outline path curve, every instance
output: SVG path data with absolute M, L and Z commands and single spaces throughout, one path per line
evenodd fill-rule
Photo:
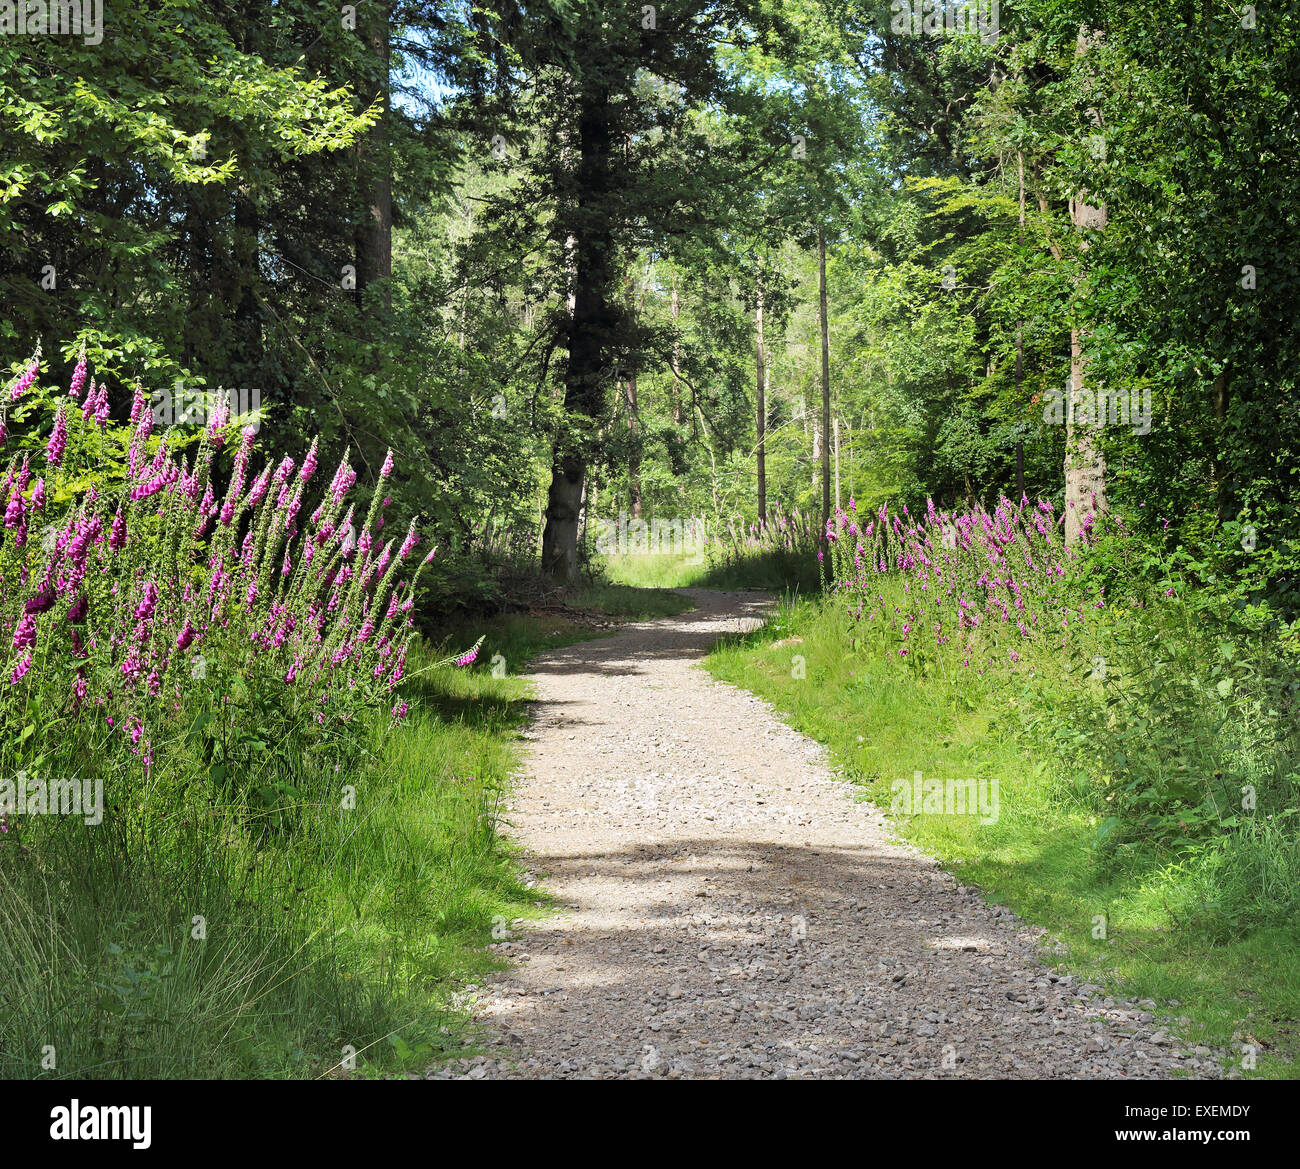
M 529 871 L 567 908 L 537 925 L 517 925 L 498 947 L 513 959 L 513 968 L 470 990 L 476 1013 L 485 1022 L 492 1054 L 431 1072 L 434 1078 L 704 1078 L 1136 1078 L 1219 1075 L 1219 1064 L 1207 1049 L 1186 1050 L 1139 1003 L 1115 1001 L 1050 970 L 1037 959 L 1041 933 L 956 883 L 933 859 L 891 836 L 884 816 L 833 774 L 821 747 L 783 724 L 763 700 L 710 677 L 698 664 L 719 636 L 756 627 L 770 602 L 760 594 L 688 590 L 696 611 L 621 628 L 615 636 L 549 651 L 532 665 L 537 700 L 525 770 L 513 793 L 506 829 L 522 846 Z

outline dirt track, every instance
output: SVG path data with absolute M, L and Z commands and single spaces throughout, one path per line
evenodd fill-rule
M 614 637 L 549 651 L 531 672 L 538 700 L 525 773 L 513 794 L 508 831 L 524 847 L 529 867 L 568 910 L 536 926 L 515 928 L 503 946 L 515 968 L 476 990 L 477 1012 L 495 1038 L 493 1056 L 434 1071 L 434 1077 L 1032 1078 L 1217 1076 L 1219 1064 L 1207 1050 L 1187 1051 L 1140 1004 L 1116 1002 L 1050 971 L 1037 959 L 1036 933 L 956 883 L 930 859 L 892 837 L 883 816 L 832 775 L 820 747 L 787 727 L 757 697 L 711 679 L 697 664 L 719 636 L 757 625 L 767 602 L 757 595 L 690 590 L 698 611 L 622 628 Z

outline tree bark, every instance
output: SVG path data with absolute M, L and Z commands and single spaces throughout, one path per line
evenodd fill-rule
M 819 288 L 819 307 L 821 342 L 821 386 L 822 392 L 821 431 L 821 462 L 823 530 L 821 541 L 824 553 L 822 567 L 823 580 L 829 585 L 831 579 L 831 561 L 828 542 L 825 537 L 825 529 L 831 518 L 831 481 L 830 454 L 828 437 L 830 432 L 830 395 L 829 340 L 826 271 L 826 248 L 824 227 L 819 226 L 818 234 Z
M 1084 424 L 1075 420 L 1075 406 L 1084 392 L 1087 360 L 1083 347 L 1081 331 L 1076 327 L 1071 329 L 1071 394 L 1066 416 L 1067 424 L 1065 469 L 1065 542 L 1067 547 L 1077 546 L 1087 515 L 1101 516 L 1105 510 L 1105 462 L 1100 443 L 1100 430 L 1095 416 Z
M 641 519 L 643 511 L 643 500 L 641 478 L 640 422 L 638 408 L 638 389 L 636 372 L 633 368 L 623 378 L 623 389 L 629 445 L 628 461 L 629 497 L 629 516 L 634 519 Z M 627 310 L 633 320 L 638 308 L 634 276 L 629 271 L 625 283 L 625 297 Z
M 820 412 L 814 401 L 808 410 L 809 425 L 804 428 L 811 431 L 811 452 L 810 489 L 815 493 L 817 489 L 821 460 L 821 423 Z
M 569 357 L 564 377 L 564 409 L 574 419 L 594 421 L 599 417 L 607 374 L 604 367 L 616 317 L 610 294 L 613 277 L 613 226 L 609 195 L 614 181 L 611 163 L 612 119 L 608 85 L 597 82 L 579 93 L 578 145 L 572 231 L 574 275 L 568 345 Z M 557 443 L 548 497 L 540 567 L 545 575 L 571 585 L 579 580 L 578 517 L 587 465 L 584 439 L 565 435 Z
M 839 417 L 836 413 L 832 423 L 834 471 L 834 490 L 833 497 L 836 510 L 840 507 L 841 494 L 840 489 L 840 456 Z
M 757 483 L 757 515 L 761 525 L 767 518 L 765 447 L 766 417 L 766 391 L 767 375 L 764 330 L 764 304 L 761 270 L 757 282 L 756 313 L 756 428 L 757 436 L 756 459 Z
M 389 75 L 390 61 L 390 13 L 386 4 L 365 7 L 371 14 L 364 18 L 363 33 L 378 62 L 379 80 L 369 97 L 381 99 L 382 115 L 356 149 L 358 172 L 366 191 L 364 213 L 354 232 L 357 306 L 363 308 L 365 290 L 377 280 L 384 280 L 383 303 L 385 310 L 391 310 L 391 289 L 387 282 L 392 273 L 392 189 L 387 137 L 389 131 L 390 93 Z
M 1086 385 L 1087 356 L 1084 349 L 1084 336 L 1077 324 L 1071 329 L 1071 392 L 1066 414 L 1065 495 L 1065 542 L 1067 547 L 1077 546 L 1088 514 L 1099 520 L 1106 512 L 1105 458 L 1100 439 L 1100 410 L 1094 410 L 1088 424 L 1075 423 L 1075 405 L 1082 398 Z M 1102 229 L 1107 223 L 1107 209 L 1104 204 L 1094 205 L 1087 202 L 1086 193 L 1080 190 L 1070 202 L 1071 221 L 1076 228 L 1086 230 Z M 1080 28 L 1075 55 L 1086 54 L 1091 38 L 1088 30 Z M 1086 255 L 1088 244 L 1085 238 L 1079 246 Z

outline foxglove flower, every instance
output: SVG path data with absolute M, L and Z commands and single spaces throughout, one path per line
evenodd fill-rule
M 61 403 L 57 412 L 53 431 L 47 445 L 47 462 L 50 467 L 57 468 L 61 463 L 67 446 L 67 427 L 64 407 Z
M 9 499 L 4 516 L 4 525 L 6 529 L 12 530 L 19 527 L 23 520 L 25 504 L 19 488 L 16 488 Z
M 25 372 L 13 383 L 10 394 L 10 402 L 16 402 L 27 389 L 32 385 L 39 371 L 40 363 L 40 350 L 39 345 L 36 352 Z
M 405 559 L 416 546 L 419 542 L 416 533 L 416 528 L 415 521 L 412 521 L 408 530 L 408 534 L 403 541 L 399 549 L 398 556 L 399 560 Z
M 213 448 L 220 448 L 224 441 L 224 428 L 230 423 L 230 409 L 227 397 L 222 397 L 217 402 L 211 413 L 207 430 L 208 436 Z
M 87 368 L 85 346 L 83 342 L 74 370 L 68 392 L 69 396 L 75 400 L 79 398 L 82 389 L 85 383 L 87 374 Z
M 349 467 L 346 453 L 336 471 L 330 487 L 330 494 L 335 507 L 341 506 L 344 497 L 356 481 L 356 473 Z
M 136 620 L 141 622 L 146 621 L 153 615 L 159 595 L 156 585 L 151 581 L 146 583 L 142 600 L 136 609 L 134 615 Z
M 13 648 L 19 650 L 34 646 L 36 637 L 36 618 L 34 613 L 28 612 L 21 619 L 16 626 L 13 638 Z
M 15 685 L 23 679 L 30 668 L 33 660 L 33 654 L 32 650 L 28 649 L 23 657 L 16 665 L 9 679 L 10 685 Z
M 301 505 L 303 487 L 299 486 L 289 502 L 284 523 L 284 531 L 292 531 L 297 513 Z
M 313 441 L 305 458 L 300 473 L 300 480 L 305 483 L 310 479 L 316 469 L 318 464 L 317 455 L 317 439 L 313 437 Z
M 118 551 L 126 545 L 126 520 L 121 506 L 119 505 L 111 525 L 109 541 L 110 550 Z
M 29 615 L 43 613 L 52 608 L 56 601 L 56 594 L 49 580 L 43 583 L 40 593 L 25 603 L 25 613 Z

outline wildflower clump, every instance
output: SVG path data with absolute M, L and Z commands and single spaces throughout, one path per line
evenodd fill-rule
M 847 601 L 851 617 L 884 632 L 891 652 L 904 659 L 931 646 L 937 649 L 952 643 L 963 665 L 982 671 L 994 662 L 1016 667 L 1025 642 L 1065 641 L 1091 610 L 1106 608 L 1105 586 L 1077 588 L 1068 578 L 1077 558 L 1057 533 L 1058 520 L 1050 501 L 1023 499 L 1016 505 L 1003 496 L 992 512 L 979 507 L 952 513 L 936 509 L 931 500 L 923 517 L 889 513 L 887 504 L 866 516 L 859 516 L 854 499 L 827 521 L 825 534 L 833 569 L 833 590 Z M 1082 526 L 1085 537 L 1096 531 L 1096 516 L 1090 512 Z
M 724 521 L 700 520 L 705 554 L 711 569 L 740 578 L 775 576 L 793 586 L 816 587 L 820 534 L 818 520 L 797 508 L 787 511 L 777 505 L 761 520 L 747 522 L 737 516 Z
M 57 397 L 48 439 L 8 458 L 0 494 L 0 637 L 5 655 L 0 702 L 16 726 L 39 704 L 42 719 L 95 734 L 99 750 L 123 749 L 149 769 L 181 719 L 193 725 L 195 710 L 207 710 L 208 733 L 224 743 L 231 734 L 322 744 L 362 706 L 406 712 L 391 692 L 402 682 L 411 638 L 416 584 L 423 565 L 415 520 L 402 539 L 379 539 L 381 498 L 394 461 L 390 452 L 368 501 L 345 452 L 328 484 L 317 483 L 318 442 L 313 440 L 299 467 L 291 456 L 257 467 L 252 427 L 236 432 L 226 412 L 217 412 L 187 456 L 179 432 L 152 435 L 153 418 L 137 385 L 129 426 L 110 432 L 107 389 L 90 378 L 81 410 L 68 408 L 88 382 L 83 353 L 67 393 Z M 33 387 L 39 371 L 39 353 L 10 387 L 8 402 L 16 402 Z

